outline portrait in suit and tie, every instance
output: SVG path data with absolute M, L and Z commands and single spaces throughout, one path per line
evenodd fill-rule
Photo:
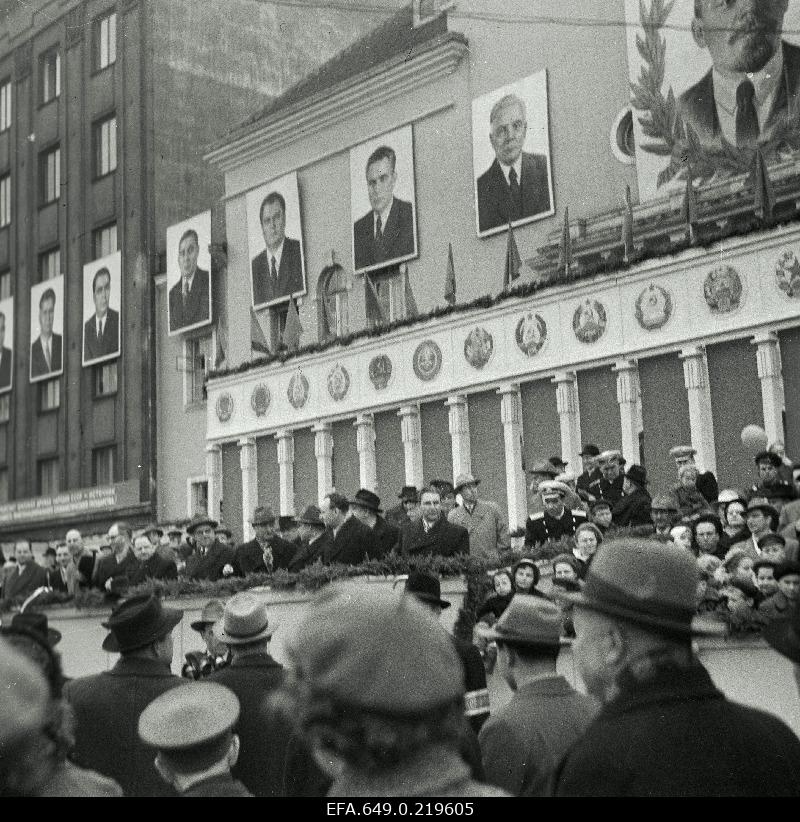
M 121 345 L 120 311 L 121 297 L 121 252 L 115 252 L 114 254 L 85 265 L 83 273 L 84 281 L 83 367 L 90 366 L 119 356 Z
M 351 203 L 353 219 L 353 265 L 355 271 L 368 271 L 393 265 L 418 256 L 415 204 L 413 142 L 412 126 L 406 126 L 394 132 L 380 136 L 351 150 Z
M 507 228 L 509 224 L 517 226 L 554 214 L 550 160 L 546 71 L 543 70 L 527 78 L 473 100 L 473 155 L 478 236 L 487 236 Z
M 250 193 L 247 199 L 249 242 L 251 257 L 251 281 L 253 307 L 258 308 L 288 301 L 290 297 L 306 294 L 306 283 L 299 204 L 299 193 L 296 174 L 291 173 Z
M 208 211 L 167 228 L 167 267 L 169 335 L 173 336 L 212 323 L 212 288 L 210 268 L 211 215 Z
M 31 287 L 31 335 L 37 334 L 31 343 L 30 366 L 30 381 L 35 382 L 53 378 L 63 373 L 63 301 L 64 279 L 62 274 Z
M 13 378 L 13 369 L 12 365 L 13 359 L 13 297 L 0 301 L 0 394 L 11 390 Z

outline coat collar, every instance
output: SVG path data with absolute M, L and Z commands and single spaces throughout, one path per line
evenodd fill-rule
M 230 667 L 235 668 L 272 668 L 281 669 L 284 667 L 267 653 L 255 655 L 255 654 L 242 657 L 234 658 L 231 663 Z
M 567 696 L 576 692 L 562 675 L 554 673 L 523 684 L 516 692 L 519 696 L 554 697 Z
M 112 676 L 127 677 L 172 678 L 177 679 L 171 671 L 170 666 L 166 663 L 159 660 L 135 657 L 126 657 L 122 656 L 112 668 L 107 673 Z

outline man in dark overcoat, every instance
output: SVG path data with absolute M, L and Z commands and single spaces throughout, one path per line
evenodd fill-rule
M 132 530 L 129 524 L 125 522 L 115 522 L 110 528 L 107 535 L 112 552 L 98 561 L 94 574 L 94 585 L 101 590 L 106 592 L 107 597 L 116 599 L 125 594 L 127 588 L 138 580 L 141 572 L 141 564 L 133 552 L 132 541 Z
M 627 471 L 624 476 L 623 490 L 624 495 L 614 506 L 612 510 L 612 519 L 615 525 L 620 527 L 633 526 L 648 526 L 652 525 L 651 514 L 651 505 L 652 499 L 646 488 L 648 481 L 645 467 L 634 464 Z
M 420 497 L 422 516 L 419 520 L 413 521 L 402 527 L 400 538 L 400 550 L 403 555 L 431 555 L 450 556 L 469 553 L 469 534 L 466 528 L 449 522 L 441 513 L 441 499 L 438 491 L 429 487 L 422 490 Z
M 235 566 L 239 575 L 244 576 L 251 573 L 270 573 L 279 568 L 288 569 L 297 550 L 297 546 L 281 537 L 276 531 L 276 515 L 269 505 L 255 507 L 251 521 L 255 534 L 254 539 L 240 545 L 235 552 L 236 559 Z
M 372 530 L 351 513 L 349 500 L 344 496 L 334 492 L 324 497 L 320 509 L 322 519 L 332 536 L 332 540 L 322 557 L 323 564 L 341 563 L 351 565 L 358 565 L 367 559 L 377 557 L 379 552 Z
M 396 549 L 399 541 L 399 528 L 387 522 L 381 514 L 380 499 L 375 493 L 366 489 L 360 489 L 350 501 L 350 509 L 355 517 L 371 529 L 376 545 L 376 554 L 371 558 L 383 558 Z
M 235 554 L 232 547 L 221 543 L 216 539 L 214 530 L 218 524 L 215 520 L 203 515 L 197 515 L 191 520 L 186 529 L 188 534 L 194 538 L 196 545 L 195 550 L 186 560 L 184 573 L 187 578 L 193 579 L 214 581 L 232 576 L 235 572 Z

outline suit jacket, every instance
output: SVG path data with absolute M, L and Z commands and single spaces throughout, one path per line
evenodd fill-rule
M 256 306 L 282 298 L 289 298 L 293 293 L 304 291 L 301 249 L 299 240 L 286 237 L 284 241 L 283 250 L 278 273 L 277 288 L 273 281 L 270 270 L 270 262 L 271 254 L 268 249 L 262 251 L 252 260 L 252 277 L 254 302 Z
M 411 203 L 395 197 L 386 224 L 383 228 L 383 243 L 376 243 L 374 233 L 374 212 L 371 211 L 355 222 L 353 227 L 354 245 L 355 269 L 362 269 L 383 263 L 387 263 L 415 253 L 413 208 Z
M 318 560 L 322 560 L 323 556 L 332 552 L 333 538 L 330 530 L 326 529 L 320 533 L 319 537 L 311 542 L 301 545 L 296 551 L 288 567 L 289 571 L 295 573 L 312 564 Z
M 12 369 L 11 365 L 12 355 L 12 350 L 4 346 L 0 351 L 0 389 L 11 387 Z
M 182 278 L 169 290 L 169 321 L 170 332 L 206 321 L 210 321 L 211 317 L 209 311 L 209 272 L 197 267 L 194 276 L 191 287 L 184 307 L 182 291 Z
M 48 583 L 56 592 L 64 594 L 73 595 L 77 587 L 77 569 L 73 562 L 66 567 L 66 580 L 62 577 L 61 568 L 58 564 L 53 571 L 46 570 Z
M 110 356 L 119 353 L 120 348 L 119 325 L 119 313 L 113 309 L 109 308 L 106 317 L 102 337 L 98 338 L 96 315 L 92 316 L 84 325 L 84 362 Z
M 140 580 L 141 564 L 130 548 L 120 563 L 113 553 L 99 560 L 96 571 L 94 585 L 105 592 L 105 583 L 111 578 L 111 593 L 117 595 L 123 594 L 128 587 Z
M 623 496 L 614 506 L 612 510 L 612 519 L 615 524 L 621 527 L 631 526 L 648 525 L 652 524 L 651 513 L 651 497 L 649 493 L 641 488 L 634 492 Z
M 520 186 L 522 203 L 521 210 L 512 208 L 510 189 L 498 159 L 494 160 L 487 171 L 480 176 L 477 182 L 479 227 L 481 232 L 509 224 L 509 220 L 514 221 L 549 211 L 551 206 L 547 168 L 547 158 L 543 155 L 523 152 L 522 157 Z
M 379 550 L 372 530 L 353 516 L 350 516 L 343 524 L 323 552 L 322 560 L 324 564 L 340 563 L 350 565 L 356 565 L 368 558 L 377 557 Z
M 163 580 L 176 580 L 178 575 L 176 563 L 163 557 L 156 551 L 148 560 L 141 562 L 133 581 L 134 585 L 140 584 L 148 579 Z
M 716 502 L 719 493 L 718 484 L 715 475 L 709 470 L 698 475 L 696 486 L 703 496 L 709 502 Z
M 157 660 L 121 657 L 111 669 L 96 675 L 71 680 L 64 686 L 64 697 L 74 709 L 76 717 L 74 760 L 80 767 L 92 769 L 117 781 L 127 796 L 175 796 L 175 791 L 163 781 L 154 768 L 155 751 L 139 739 L 137 727 L 140 714 L 153 699 L 170 689 L 187 682 L 172 674 L 167 664 Z
M 235 566 L 237 575 L 245 576 L 251 573 L 269 573 L 263 558 L 263 549 L 256 538 L 239 546 L 235 552 Z M 297 546 L 291 543 L 277 535 L 273 535 L 268 540 L 273 556 L 273 571 L 281 568 L 287 570 L 297 550 Z
M 13 568 L 5 579 L 3 586 L 3 600 L 24 600 L 38 588 L 48 584 L 46 570 L 35 562 L 31 561 L 21 571 L 19 566 Z
M 236 569 L 236 559 L 234 549 L 215 540 L 203 556 L 197 550 L 187 558 L 184 571 L 186 577 L 192 579 L 215 581 L 224 578 L 223 568 L 229 564 Z
M 715 99 L 713 81 L 713 71 L 711 68 L 699 81 L 679 96 L 677 101 L 678 109 L 685 124 L 690 125 L 702 143 L 721 147 L 722 137 Z M 796 111 L 800 92 L 800 48 L 783 40 L 783 67 L 781 83 L 772 108 L 765 122 L 761 126 L 760 141 L 768 140 L 784 115 L 791 109 Z
M 60 372 L 62 369 L 62 336 L 54 333 L 52 336 L 51 357 L 51 368 L 48 369 L 44 353 L 42 341 L 40 335 L 33 343 L 31 349 L 31 375 L 33 378 L 45 376 L 50 373 Z
M 422 519 L 410 522 L 401 529 L 400 546 L 402 555 L 429 555 L 452 556 L 458 554 L 468 554 L 470 550 L 469 535 L 466 529 L 461 526 L 450 523 L 442 516 L 431 528 L 426 534 Z
M 389 523 L 382 517 L 378 515 L 375 525 L 372 530 L 374 539 L 376 544 L 376 554 L 370 558 L 381 559 L 397 548 L 399 544 L 400 532 L 398 527 Z

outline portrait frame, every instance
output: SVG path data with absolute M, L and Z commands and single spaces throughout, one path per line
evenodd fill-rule
M 358 144 L 350 149 L 351 246 L 353 271 L 360 274 L 393 266 L 419 257 L 413 125 L 408 124 Z M 366 181 L 367 163 L 371 155 L 383 145 L 395 151 L 395 169 L 396 181 L 393 192 L 395 203 L 387 221 L 386 233 L 391 233 L 397 252 L 376 261 L 372 238 L 374 234 L 374 218 Z
M 544 68 L 523 78 L 472 99 L 473 187 L 476 232 L 481 239 L 508 230 L 508 219 L 498 222 L 502 208 L 499 199 L 509 186 L 499 166 L 490 138 L 490 115 L 495 104 L 507 95 L 516 95 L 525 103 L 527 128 L 522 148 L 523 160 L 521 185 L 523 189 L 523 205 L 530 213 L 510 222 L 514 229 L 555 215 L 555 208 L 551 152 L 548 82 L 547 68 Z M 547 188 L 547 198 L 545 203 L 542 190 L 545 175 Z M 526 173 L 531 181 L 526 184 Z
M 213 292 L 213 280 L 211 266 L 211 257 L 209 247 L 211 243 L 211 211 L 207 210 L 168 227 L 166 236 L 168 336 L 180 336 L 189 331 L 209 325 L 213 322 L 212 298 Z M 197 283 L 199 299 L 192 299 L 189 310 L 193 316 L 187 322 L 177 322 L 184 318 L 178 314 L 184 310 L 180 305 L 181 297 L 181 272 L 178 259 L 181 239 L 186 232 L 191 230 L 196 232 L 198 240 L 198 251 L 196 269 L 201 278 Z M 201 315 L 202 307 L 206 307 L 205 315 Z M 192 288 L 194 292 L 195 284 L 193 280 Z
M 82 350 L 82 367 L 89 367 L 98 363 L 112 360 L 121 356 L 121 332 L 123 319 L 122 308 L 122 256 L 120 250 L 83 266 L 83 319 Z M 90 324 L 94 320 L 96 313 L 93 291 L 94 277 L 103 269 L 107 270 L 110 276 L 110 291 L 108 304 L 107 323 L 115 323 L 117 331 L 115 348 L 112 352 L 93 357 L 87 357 L 87 344 L 96 347 L 103 346 L 100 342 L 92 342 L 93 333 Z
M 251 305 L 256 309 L 287 303 L 289 299 L 305 296 L 308 292 L 307 269 L 303 237 L 301 205 L 297 172 L 293 171 L 246 193 L 246 209 L 248 248 L 248 275 L 251 293 Z M 266 197 L 274 192 L 281 194 L 285 203 L 285 226 L 283 255 L 280 265 L 279 278 L 296 279 L 299 259 L 299 275 L 303 287 L 289 290 L 282 289 L 282 293 L 273 298 L 263 297 L 264 286 L 257 283 L 257 274 L 262 277 L 266 275 L 265 269 L 267 249 L 260 218 L 261 207 Z
M 66 351 L 64 340 L 64 274 L 33 285 L 30 289 L 30 295 L 29 382 L 34 383 L 55 379 L 63 374 Z M 55 297 L 55 302 L 52 332 L 53 336 L 53 342 L 51 358 L 56 360 L 56 354 L 60 353 L 59 367 L 45 372 L 38 368 L 39 357 L 43 356 L 41 352 L 39 310 L 39 303 L 42 296 L 48 289 L 53 290 Z M 33 346 L 38 346 L 36 352 Z M 60 352 L 55 351 L 60 346 Z
M 7 367 L 2 355 L 0 355 L 0 374 L 1 376 L 8 366 L 9 371 L 7 384 L 0 378 L 0 394 L 4 394 L 9 392 L 13 389 L 15 348 L 14 341 L 15 320 L 14 311 L 14 297 L 11 296 L 0 301 L 0 313 L 2 313 L 5 319 L 4 337 L 2 347 L 9 351 L 9 363 Z

